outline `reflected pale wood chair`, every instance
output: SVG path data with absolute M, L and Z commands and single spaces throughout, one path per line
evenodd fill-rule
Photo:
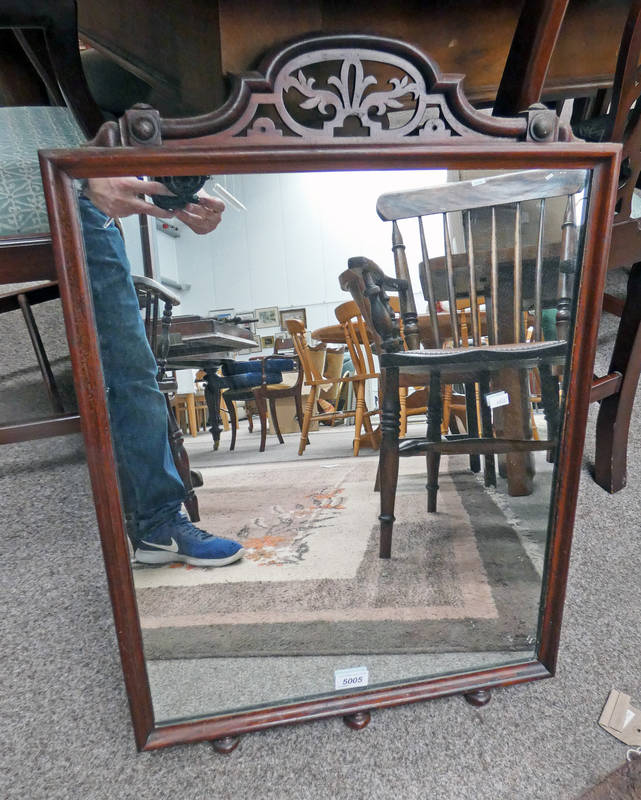
M 332 379 L 325 376 L 313 357 L 307 342 L 307 333 L 304 325 L 300 320 L 286 320 L 286 326 L 293 340 L 295 349 L 303 367 L 305 384 L 310 390 L 305 406 L 298 454 L 302 456 L 309 441 L 308 436 L 311 423 L 316 420 L 320 422 L 351 418 L 355 418 L 355 427 L 353 445 L 353 455 L 357 456 L 360 450 L 363 427 L 367 435 L 373 433 L 369 417 L 378 411 L 368 411 L 365 400 L 365 384 L 367 379 L 377 379 L 378 375 L 373 369 L 373 363 L 371 370 L 337 377 Z M 336 384 L 342 386 L 351 384 L 354 388 L 356 399 L 356 408 L 317 413 L 315 410 L 321 389 L 326 389 Z M 362 356 L 358 356 L 355 345 L 354 355 L 358 358 L 353 367 L 358 370 Z M 365 369 L 369 370 L 370 365 L 365 358 Z M 354 336 L 358 335 L 354 328 Z
M 381 497 L 380 557 L 390 558 L 399 455 L 425 454 L 427 469 L 427 511 L 436 512 L 440 455 L 473 454 L 485 456 L 485 485 L 496 484 L 495 454 L 521 454 L 555 449 L 559 415 L 559 382 L 555 368 L 565 363 L 573 276 L 576 268 L 577 231 L 574 214 L 574 196 L 584 188 L 584 173 L 535 170 L 381 196 L 377 205 L 380 218 L 391 221 L 397 278 L 387 277 L 375 263 L 363 257 L 349 259 L 349 270 L 341 276 L 341 285 L 351 292 L 380 338 L 384 382 L 382 420 L 383 430 L 379 466 Z M 430 312 L 437 349 L 420 349 L 415 302 L 398 221 L 413 218 L 417 221 L 422 257 L 420 270 Z M 442 437 L 442 384 L 461 383 L 480 387 L 481 433 L 472 433 L 469 412 L 467 433 Z M 405 380 L 429 386 L 426 436 L 399 442 L 399 383 L 401 374 Z M 529 429 L 527 374 L 536 366 L 541 376 L 542 403 L 548 428 L 548 439 L 535 441 Z M 442 222 L 445 272 L 439 275 L 430 259 L 422 217 L 439 214 Z M 538 233 L 533 253 L 524 252 L 522 237 L 522 205 L 533 199 L 538 207 Z M 475 246 L 476 226 L 472 226 L 472 210 L 489 206 L 490 251 L 484 254 Z M 465 233 L 464 269 L 454 262 L 449 215 L 462 214 Z M 558 197 L 565 206 L 556 241 L 545 243 L 546 204 Z M 542 308 L 551 302 L 546 294 L 553 283 L 558 339 L 544 342 L 542 332 Z M 438 300 L 448 300 L 454 341 L 452 347 L 443 349 L 436 314 Z M 513 216 L 513 235 L 509 247 L 499 246 L 496 224 L 498 206 L 508 206 Z M 472 344 L 462 340 L 456 301 L 461 294 L 468 298 Z M 493 418 L 488 395 L 509 385 L 508 414 Z M 529 291 L 533 289 L 534 342 L 527 342 L 522 311 Z M 405 336 L 410 350 L 403 350 L 398 319 L 390 306 L 387 291 L 398 293 Z M 478 299 L 483 294 L 486 300 L 488 343 L 482 341 Z

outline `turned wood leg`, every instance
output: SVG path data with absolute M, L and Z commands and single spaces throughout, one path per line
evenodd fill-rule
M 554 373 L 550 364 L 541 364 L 539 368 L 540 381 L 541 385 L 541 404 L 543 408 L 547 429 L 547 438 L 551 440 L 558 440 L 560 425 L 559 402 L 559 379 Z M 548 462 L 554 463 L 556 447 L 548 452 Z
M 382 436 L 379 457 L 380 498 L 380 533 L 379 554 L 380 558 L 390 558 L 394 515 L 395 497 L 398 479 L 399 459 L 398 445 L 399 441 L 400 417 L 400 404 L 398 394 L 398 369 L 387 367 L 385 371 L 385 390 L 383 398 L 381 421 Z
M 300 390 L 298 390 L 294 396 L 296 411 L 297 421 L 302 434 L 302 428 L 304 416 L 303 410 L 302 401 Z M 309 441 L 306 442 L 309 443 Z
M 199 514 L 198 501 L 192 485 L 190 465 L 187 453 L 184 447 L 183 433 L 177 423 L 167 395 L 165 395 L 165 399 L 168 412 L 168 435 L 171 452 L 176 468 L 185 488 L 186 496 L 184 502 L 185 507 L 191 521 L 197 523 L 200 519 Z
M 230 451 L 233 451 L 235 448 L 236 436 L 237 431 L 238 423 L 235 404 L 233 400 L 226 400 L 226 404 L 228 409 L 230 419 L 231 431 L 231 438 Z
M 619 372 L 624 376 L 619 392 L 602 400 L 596 423 L 595 482 L 607 491 L 614 493 L 625 487 L 626 481 L 628 434 L 632 409 L 641 370 L 641 261 L 633 265 L 628 281 L 626 298 L 611 359 L 609 373 Z
M 197 437 L 198 433 L 198 426 L 196 417 L 195 396 L 193 392 L 186 395 L 187 416 L 190 432 L 193 437 Z
M 357 381 L 357 396 L 355 414 L 354 436 L 353 447 L 353 455 L 358 456 L 360 448 L 360 440 L 361 432 L 365 410 L 365 381 Z
M 399 389 L 400 411 L 400 429 L 399 438 L 405 438 L 407 431 L 407 400 L 408 390 L 405 386 Z
M 280 444 L 284 444 L 284 440 L 281 433 L 278 421 L 277 415 L 276 400 L 273 398 L 269 398 L 269 407 L 272 420 L 274 426 L 274 430 L 277 436 L 278 440 Z
M 480 378 L 480 401 L 482 432 L 484 438 L 493 438 L 492 418 L 491 411 L 485 399 L 490 390 L 489 374 L 483 373 Z M 487 487 L 496 486 L 496 470 L 494 454 L 490 453 L 484 456 L 484 485 Z
M 315 407 L 318 390 L 318 386 L 312 386 L 309 395 L 306 405 L 301 432 L 301 437 L 299 447 L 298 455 L 302 455 L 308 442 L 308 434 L 312 415 Z
M 477 438 L 479 434 L 476 400 L 476 385 L 473 383 L 465 383 L 466 412 L 466 421 L 467 435 L 472 438 Z M 480 456 L 477 454 L 470 454 L 469 459 L 471 472 L 479 472 L 481 467 Z
M 491 699 L 491 691 L 484 689 L 468 693 L 464 695 L 466 701 L 470 704 L 476 707 L 482 707 L 488 704 Z
M 229 755 L 236 749 L 240 741 L 240 736 L 227 736 L 220 739 L 214 740 L 211 742 L 212 746 L 216 752 L 222 755 Z
M 221 393 L 219 381 L 220 380 L 216 373 L 216 369 L 205 369 L 206 380 L 204 386 L 205 399 L 207 404 L 210 429 L 213 441 L 213 446 L 214 450 L 218 450 L 220 442 L 220 429 L 221 425 L 220 414 Z
M 346 715 L 343 718 L 344 723 L 353 730 L 362 730 L 368 725 L 371 719 L 371 715 L 369 711 L 365 710 L 356 712 L 354 714 Z
M 436 443 L 441 441 L 442 406 L 440 378 L 440 373 L 435 371 L 430 374 L 430 387 L 427 414 L 427 437 L 428 441 Z M 427 481 L 426 485 L 427 493 L 427 513 L 437 512 L 437 497 L 439 486 L 438 481 L 440 462 L 440 453 L 434 450 L 427 453 L 426 458 Z
M 258 390 L 254 390 L 254 399 L 257 409 L 261 426 L 261 438 L 259 452 L 264 452 L 266 444 L 267 424 L 267 405 L 264 395 Z

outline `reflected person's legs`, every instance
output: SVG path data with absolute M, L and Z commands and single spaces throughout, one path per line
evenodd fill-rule
M 106 229 L 107 217 L 82 196 L 79 200 L 88 269 L 92 290 L 100 350 L 125 511 L 134 520 L 135 530 L 129 531 L 135 547 L 135 560 L 150 564 L 161 564 L 179 561 L 198 566 L 224 566 L 240 559 L 245 552 L 238 542 L 214 536 L 194 526 L 180 510 L 186 492 L 175 467 L 169 445 L 167 407 L 156 381 L 157 365 L 146 336 L 122 238 L 118 229 L 110 225 Z
M 164 397 L 158 388 L 156 380 L 157 365 L 146 337 L 122 237 L 115 225 L 103 228 L 107 217 L 82 196 L 80 206 L 88 270 L 92 289 L 95 316 L 110 413 L 112 434 L 118 462 L 121 489 L 126 512 L 136 520 L 137 538 L 176 515 L 185 497 L 185 490 L 174 465 L 167 434 L 167 411 Z

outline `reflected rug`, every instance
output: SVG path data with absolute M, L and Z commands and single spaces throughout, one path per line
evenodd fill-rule
M 424 460 L 402 459 L 397 497 L 392 559 L 378 558 L 378 496 L 372 492 L 378 458 L 358 458 L 329 462 L 315 461 L 272 464 L 267 467 L 226 467 L 204 471 L 205 485 L 198 491 L 202 528 L 239 540 L 247 551 L 244 560 L 219 570 L 177 565 L 157 567 L 135 565 L 134 578 L 147 659 L 287 655 L 311 655 L 525 650 L 535 644 L 541 581 L 515 530 L 497 504 L 468 469 L 466 458 L 443 458 L 437 514 L 426 515 Z

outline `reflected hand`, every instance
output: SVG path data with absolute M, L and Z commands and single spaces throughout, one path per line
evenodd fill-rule
M 148 181 L 144 182 L 134 177 L 119 177 L 117 178 L 90 178 L 84 194 L 98 209 L 111 218 L 118 218 L 141 213 L 163 219 L 169 219 L 175 216 L 173 212 L 163 210 L 139 196 L 141 194 L 160 194 L 174 196 L 162 183 L 155 181 Z
M 199 204 L 192 203 L 188 204 L 184 209 L 174 212 L 175 217 L 185 224 L 193 231 L 198 234 L 203 235 L 209 233 L 214 230 L 220 223 L 225 206 L 224 202 L 205 193 L 203 192 L 198 194 Z

